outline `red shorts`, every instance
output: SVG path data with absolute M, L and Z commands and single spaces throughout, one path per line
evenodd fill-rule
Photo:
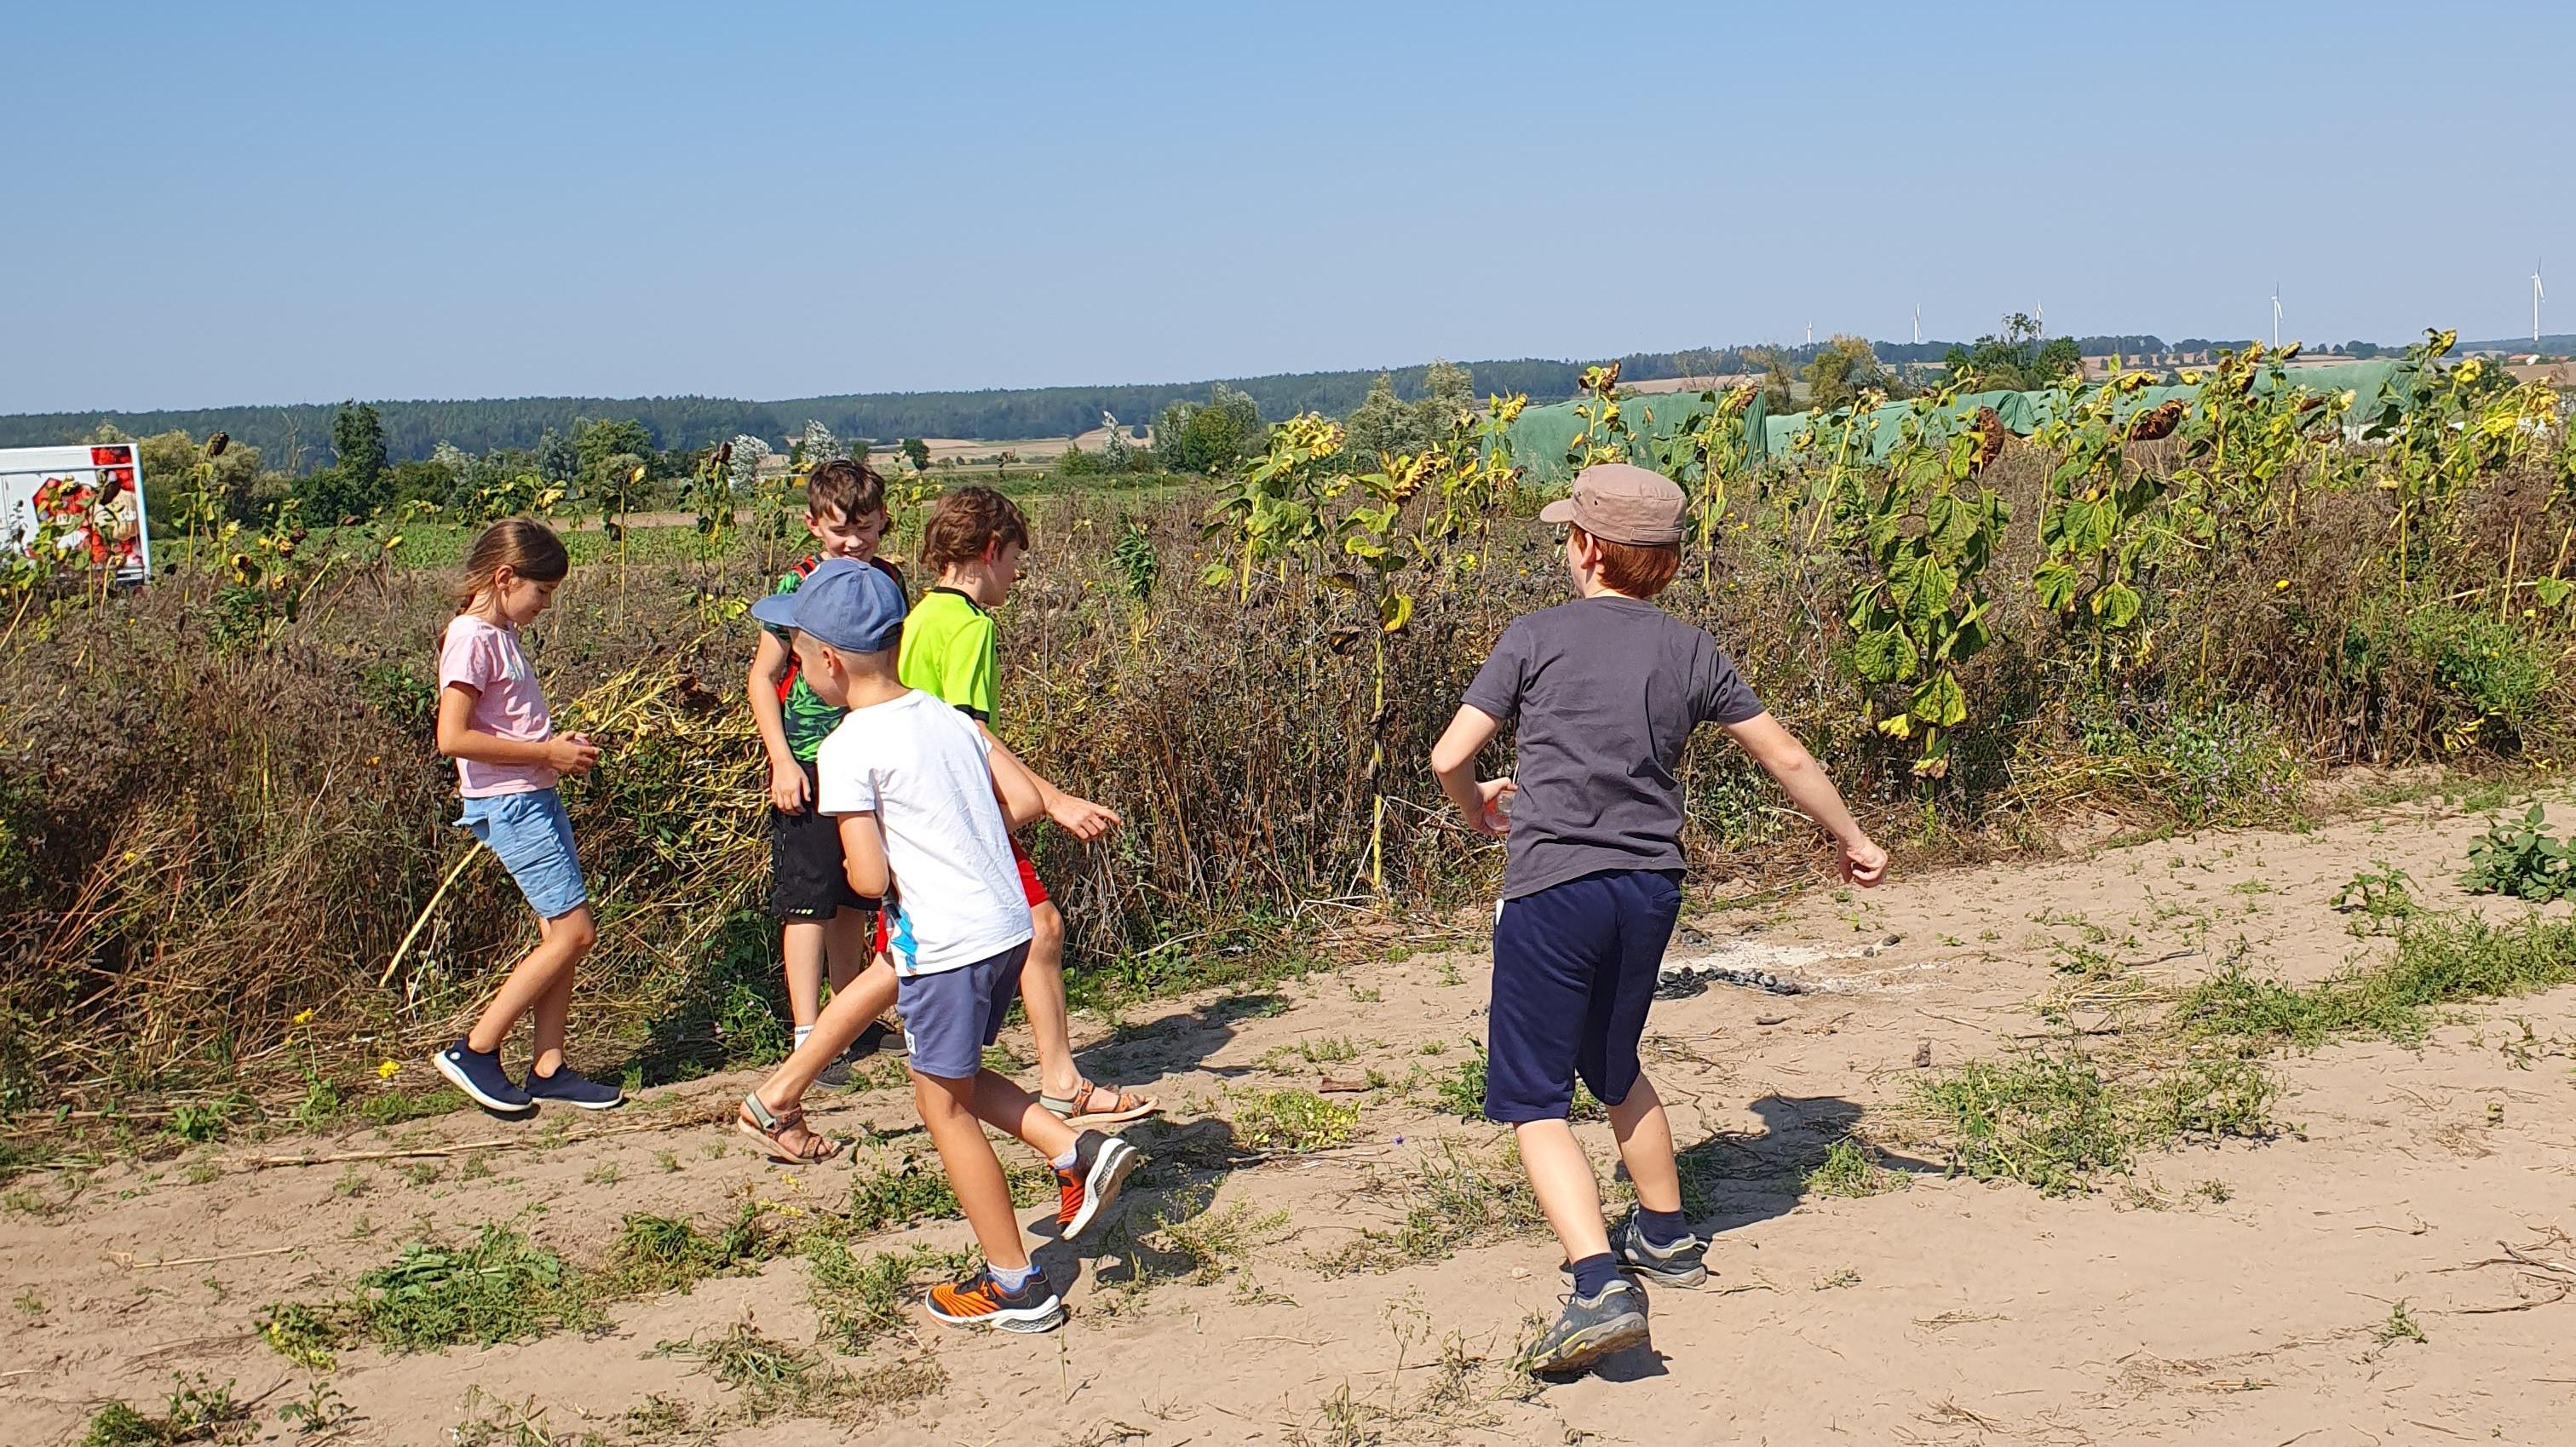
M 1035 871 L 1033 863 L 1014 840 L 1013 851 L 1026 901 L 1032 909 L 1039 905 L 1051 903 L 1051 896 Z M 888 914 L 881 909 L 877 915 L 872 954 L 884 954 L 890 941 Z

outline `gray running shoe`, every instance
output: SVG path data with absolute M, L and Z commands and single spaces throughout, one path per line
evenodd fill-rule
M 1704 1259 L 1707 1243 L 1695 1234 L 1673 1244 L 1660 1247 L 1650 1244 L 1644 1235 L 1634 1207 L 1611 1236 L 1612 1249 L 1621 1270 L 1659 1285 L 1691 1289 L 1703 1285 L 1709 1276 Z
M 1709 1275 L 1704 1259 L 1708 1243 L 1695 1235 L 1660 1249 L 1647 1242 L 1634 1209 L 1609 1233 L 1612 1250 L 1619 1271 L 1662 1286 L 1690 1289 L 1704 1285 Z M 1560 1261 L 1560 1274 L 1571 1284 L 1571 1265 Z
M 829 1063 L 817 1074 L 816 1084 L 835 1089 L 847 1089 L 853 1084 L 852 1062 L 855 1053 L 846 1051 Z
M 1532 1375 L 1579 1371 L 1619 1352 L 1650 1344 L 1645 1293 L 1634 1283 L 1621 1278 L 1590 1299 L 1568 1295 L 1555 1323 L 1527 1348 L 1518 1365 Z

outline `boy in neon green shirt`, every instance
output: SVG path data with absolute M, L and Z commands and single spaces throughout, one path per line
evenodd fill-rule
M 994 489 L 978 486 L 956 490 L 940 498 L 926 526 L 919 560 L 938 577 L 905 619 L 898 675 L 904 685 L 942 699 L 969 715 L 990 735 L 998 700 L 998 634 L 989 610 L 1005 601 L 1029 539 L 1025 515 Z M 1134 1120 L 1160 1109 L 1153 1099 L 1084 1081 L 1072 1056 L 1062 971 L 1063 920 L 1027 856 L 1013 846 L 1035 929 L 1020 988 L 1040 1056 L 1040 1103 L 1078 1129 Z M 1113 811 L 1062 792 L 1032 772 L 1051 819 L 1081 840 L 1097 839 L 1120 821 Z

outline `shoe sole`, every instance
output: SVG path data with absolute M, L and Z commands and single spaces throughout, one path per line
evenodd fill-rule
M 1681 1271 L 1676 1271 L 1622 1258 L 1616 1264 L 1616 1269 L 1622 1274 L 1644 1282 L 1677 1289 L 1696 1289 L 1705 1285 L 1710 1274 L 1704 1265 Z M 1573 1281 L 1572 1273 L 1561 1264 L 1559 1274 L 1562 1281 L 1570 1287 Z
M 811 1157 L 801 1157 L 778 1145 L 754 1124 L 737 1116 L 733 1126 L 735 1132 L 749 1139 L 767 1159 L 780 1164 L 799 1167 L 820 1165 L 839 1156 L 843 1150 L 839 1142 L 832 1142 L 832 1149 L 823 1155 Z
M 1533 1374 L 1572 1372 L 1589 1367 L 1610 1356 L 1650 1343 L 1650 1329 L 1643 1315 L 1631 1313 L 1580 1331 L 1562 1344 L 1550 1361 L 1530 1363 L 1525 1369 Z
M 1004 1308 L 989 1314 L 973 1317 L 957 1317 L 943 1312 L 926 1297 L 923 1304 L 935 1320 L 954 1329 L 990 1329 L 1022 1334 L 1038 1334 L 1054 1330 L 1065 1322 L 1066 1315 L 1060 1299 L 1051 1295 L 1042 1306 L 1030 1308 Z
M 1073 1220 L 1065 1224 L 1060 1238 L 1067 1241 L 1075 1240 L 1112 1204 L 1125 1177 L 1141 1159 L 1136 1149 L 1114 1136 L 1108 1138 L 1085 1181 L 1085 1205 Z
M 1128 1123 L 1159 1113 L 1162 1108 L 1157 1101 L 1149 1101 L 1143 1105 L 1124 1111 L 1097 1112 L 1092 1114 L 1058 1117 L 1067 1125 L 1078 1130 L 1098 1128 L 1109 1125 Z
M 493 1114 L 513 1118 L 523 1117 L 535 1113 L 539 1107 L 533 1099 L 516 1104 L 498 1100 L 487 1095 L 467 1078 L 463 1072 L 449 1061 L 442 1050 L 431 1058 L 434 1068 L 455 1087 L 482 1108 Z
M 1640 1263 L 1621 1262 L 1618 1269 L 1628 1275 L 1658 1285 L 1680 1289 L 1696 1289 L 1706 1284 L 1709 1274 L 1704 1265 L 1679 1272 Z
M 532 1097 L 532 1110 L 536 1103 L 549 1103 L 569 1106 L 575 1108 L 597 1111 L 618 1109 L 628 1102 L 622 1094 L 614 1100 L 594 1103 L 549 1096 Z

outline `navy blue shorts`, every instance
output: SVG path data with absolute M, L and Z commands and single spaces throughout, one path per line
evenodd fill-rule
M 898 999 L 912 1071 L 939 1079 L 957 1080 L 975 1077 L 982 1067 L 982 1049 L 994 1043 L 1017 993 L 1019 977 L 1030 947 L 1025 941 L 1000 954 L 974 964 L 930 974 L 898 977 Z
M 1504 1123 L 1567 1118 L 1577 1076 L 1607 1106 L 1623 1103 L 1641 1074 L 1637 1052 L 1664 952 L 1677 920 L 1682 893 L 1678 872 L 1610 871 L 1583 877 L 1505 902 L 1496 923 L 1489 1027 L 1485 1114 Z

